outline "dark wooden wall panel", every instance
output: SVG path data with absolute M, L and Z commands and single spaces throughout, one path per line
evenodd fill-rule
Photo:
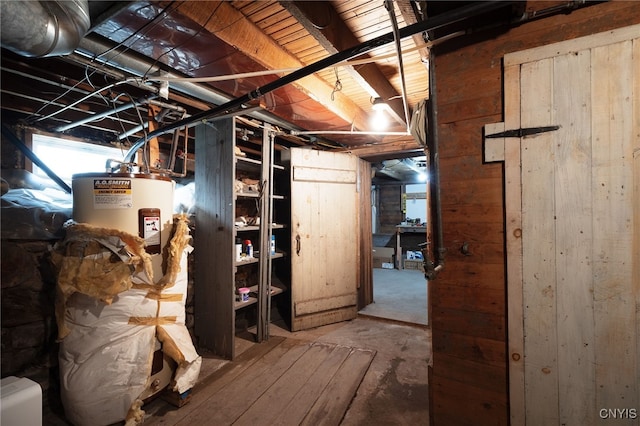
M 468 359 L 462 359 L 458 356 L 449 356 L 443 352 L 441 359 L 449 365 L 452 373 L 449 379 L 459 382 L 465 382 L 468 377 L 475 377 L 475 387 L 492 392 L 499 393 L 504 391 L 503 387 L 498 384 L 506 379 L 506 372 L 500 363 L 495 365 L 485 362 L 480 362 Z M 500 377 L 503 380 L 495 380 Z
M 508 424 L 505 417 L 496 414 L 507 412 L 507 406 L 500 391 L 492 391 L 476 386 L 468 386 L 463 382 L 439 376 L 435 376 L 429 384 L 433 389 L 433 397 L 431 408 L 438 417 L 434 421 L 438 424 L 447 425 L 500 426 Z
M 401 203 L 402 197 L 402 185 L 380 185 L 378 188 L 378 211 L 379 227 L 376 233 L 383 234 L 394 234 L 396 230 L 395 226 L 402 222 L 403 216 Z
M 630 25 L 640 21 L 640 2 L 612 2 L 592 5 L 568 14 L 561 14 L 523 24 L 505 33 L 496 33 L 490 36 L 477 35 L 452 40 L 437 47 L 435 63 L 439 120 L 441 182 L 444 241 L 447 251 L 444 270 L 430 286 L 431 324 L 433 331 L 433 365 L 430 373 L 431 413 L 432 425 L 505 425 L 509 423 L 508 398 L 506 275 L 504 232 L 503 167 L 500 163 L 483 164 L 483 124 L 502 121 L 502 56 L 509 53 Z M 528 10 L 539 10 L 551 6 L 549 2 L 527 2 Z
M 368 166 L 369 163 L 363 160 L 359 160 L 359 181 L 360 183 L 358 192 L 359 202 L 359 232 L 360 250 L 361 256 L 359 264 L 358 289 L 358 311 L 367 305 L 373 303 L 373 242 L 371 225 L 372 221 L 371 196 L 371 167 Z

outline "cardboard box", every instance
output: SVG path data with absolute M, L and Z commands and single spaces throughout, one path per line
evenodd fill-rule
M 413 270 L 419 270 L 424 272 L 424 267 L 423 260 L 413 260 L 405 259 L 404 262 L 404 269 Z
M 373 247 L 373 268 L 382 268 L 386 266 L 385 264 L 389 264 L 394 265 L 394 259 L 395 249 L 387 247 Z

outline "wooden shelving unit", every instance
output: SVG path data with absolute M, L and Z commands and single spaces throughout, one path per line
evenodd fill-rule
M 236 316 L 246 309 L 254 309 L 257 329 L 256 341 L 268 340 L 271 311 L 271 298 L 287 290 L 288 285 L 279 279 L 273 280 L 274 270 L 272 262 L 286 262 L 288 250 L 281 250 L 276 236 L 276 252 L 271 254 L 271 236 L 276 232 L 289 233 L 289 223 L 274 223 L 274 201 L 286 199 L 290 194 L 274 194 L 274 173 L 286 171 L 285 167 L 274 164 L 274 135 L 268 124 L 262 124 L 259 129 L 251 129 L 255 133 L 262 132 L 261 154 L 259 159 L 239 155 L 235 145 L 238 127 L 246 125 L 245 121 L 230 116 L 206 125 L 200 125 L 196 130 L 196 212 L 195 263 L 195 332 L 200 346 L 228 359 L 234 359 L 234 338 L 236 331 Z M 235 247 L 237 241 L 251 240 L 254 252 L 252 257 L 237 261 Z M 250 287 L 249 301 L 239 302 L 237 289 L 241 287 Z M 281 247 L 285 249 L 288 239 L 283 237 Z M 245 226 L 240 217 L 250 219 Z

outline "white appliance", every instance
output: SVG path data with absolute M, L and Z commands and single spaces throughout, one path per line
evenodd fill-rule
M 26 425 L 35 426 L 42 426 L 42 391 L 39 384 L 27 378 L 21 378 L 13 376 L 9 376 L 0 380 L 0 423 L 4 426 L 22 426 Z

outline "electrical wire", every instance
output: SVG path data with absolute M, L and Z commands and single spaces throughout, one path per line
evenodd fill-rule
M 107 65 L 109 61 L 123 54 L 132 47 L 125 44 L 127 41 L 141 33 L 146 27 L 151 25 L 155 26 L 159 24 L 156 21 L 159 17 L 165 14 L 172 5 L 171 3 L 164 8 L 152 19 L 146 23 L 140 28 L 128 36 L 121 42 L 101 53 L 94 55 L 91 61 L 95 61 L 96 59 L 104 56 L 114 50 L 124 46 L 126 49 L 119 50 L 116 56 L 107 60 L 106 61 Z M 89 77 L 94 75 L 97 71 L 96 69 L 88 75 L 88 64 L 85 68 L 85 78 L 76 82 L 76 83 L 54 99 L 47 102 L 26 118 L 27 122 L 31 123 L 55 116 L 58 112 L 44 118 L 41 117 L 36 119 L 34 118 L 38 115 L 46 108 L 54 104 L 86 81 L 91 87 L 94 87 L 90 81 Z M 120 30 L 120 28 L 112 31 L 112 34 Z M 151 5 L 146 5 L 137 10 L 147 7 Z
M 143 164 L 147 173 L 149 170 L 149 166 L 150 160 L 148 156 L 147 149 L 146 149 L 148 141 L 148 134 L 147 130 L 144 126 L 144 121 L 140 113 L 139 106 L 134 103 L 134 108 L 137 114 L 142 127 L 142 131 L 144 136 L 144 142 L 143 146 L 142 153 Z
M 117 119 L 117 121 L 121 128 L 123 132 L 126 132 L 126 130 L 123 123 L 121 118 L 119 112 L 116 112 L 115 115 Z M 126 93 L 122 92 L 116 96 L 113 100 L 113 103 L 115 107 L 115 102 L 117 101 L 119 97 L 125 95 L 125 94 Z M 127 136 L 127 143 L 131 144 L 130 143 L 130 142 Z M 122 144 L 120 144 L 121 146 L 122 148 Z
M 62 108 L 48 115 L 40 117 L 34 121 L 36 122 L 51 118 L 67 110 L 88 99 L 105 90 L 107 90 L 125 83 L 129 83 L 131 79 L 127 79 L 112 83 L 102 88 L 90 93 L 89 94 Z
M 186 81 L 194 83 L 207 82 L 214 82 L 234 80 L 278 74 L 286 74 L 300 70 L 300 67 L 250 72 L 219 76 L 187 77 L 147 76 L 145 81 L 158 81 L 177 82 Z M 363 65 L 387 59 L 397 58 L 397 52 L 381 55 L 359 60 L 353 60 L 340 62 L 334 65 L 334 67 L 339 67 Z M 440 43 L 465 34 L 464 30 L 444 36 L 436 40 L 421 44 L 414 47 L 403 50 L 405 54 L 426 48 L 430 48 Z M 387 99 L 390 100 L 403 97 L 399 95 Z M 428 91 L 427 87 L 424 91 Z M 411 95 L 417 94 L 413 92 Z
M 408 134 L 410 130 L 410 123 L 407 100 L 406 97 L 406 86 L 403 63 L 401 41 L 398 25 L 394 10 L 393 2 L 390 0 L 385 0 L 385 6 L 389 13 L 390 18 L 392 22 L 393 32 L 396 48 L 401 79 L 402 96 L 403 104 L 403 108 L 405 116 L 405 121 Z
M 250 72 L 219 76 L 189 77 L 146 76 L 146 81 L 167 81 L 172 82 L 183 81 L 187 81 L 196 83 L 201 82 L 210 82 L 225 81 L 253 77 L 277 74 L 285 74 L 299 70 L 302 67 L 295 67 L 261 71 Z M 387 59 L 396 58 L 398 53 L 394 52 L 385 55 L 373 56 L 369 58 L 358 60 L 354 60 L 339 62 L 333 66 L 337 67 L 354 66 L 367 64 Z M 423 48 L 429 48 L 447 38 L 453 38 L 450 36 L 446 36 L 433 42 L 425 43 L 409 49 L 405 49 L 404 53 L 410 53 Z M 461 31 L 454 35 L 456 36 L 465 34 Z
M 120 117 L 120 113 L 116 112 L 115 114 L 118 122 L 124 134 L 125 132 L 126 134 L 126 129 L 122 120 Z M 130 100 L 134 99 L 126 92 L 122 92 L 113 99 L 114 107 L 116 102 L 120 96 L 127 96 Z M 131 143 L 127 135 L 126 140 L 126 142 L 129 147 Z M 137 117 L 141 119 L 141 116 L 137 110 Z M 141 127 L 144 128 L 144 123 L 141 122 Z M 122 151 L 122 144 L 120 144 L 121 149 Z
M 334 67 L 335 74 L 336 78 L 335 84 L 330 96 L 331 100 L 334 101 L 334 97 L 335 93 L 341 91 L 342 89 L 342 83 L 339 78 L 338 72 L 338 68 Z

